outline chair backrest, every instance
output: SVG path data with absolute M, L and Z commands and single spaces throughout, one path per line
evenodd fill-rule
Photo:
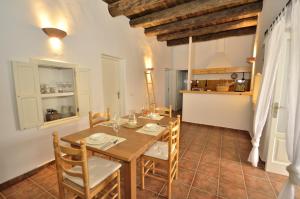
M 91 110 L 89 113 L 89 120 L 90 128 L 91 128 L 100 123 L 105 121 L 109 121 L 110 119 L 110 111 L 108 107 L 107 110 L 105 113 L 98 113 L 100 112 L 93 113 Z
M 172 116 L 172 105 L 168 106 L 170 107 L 157 107 L 155 108 L 155 112 L 161 115 L 166 116 L 171 118 Z
M 180 128 L 180 115 L 177 115 L 177 118 L 175 122 L 170 122 L 169 129 L 169 139 L 168 143 L 169 147 L 169 159 L 172 161 L 173 156 L 177 153 L 179 152 L 179 146 Z
M 76 192 L 87 197 L 88 198 L 90 190 L 89 187 L 89 177 L 87 161 L 87 156 L 86 145 L 85 141 L 80 141 L 80 148 L 75 148 L 71 147 L 63 146 L 59 144 L 59 140 L 57 132 L 53 132 L 53 140 L 55 159 L 57 171 L 58 181 L 59 186 L 63 186 Z M 70 184 L 65 181 L 64 179 L 64 175 L 81 178 L 83 182 L 83 192 L 82 189 L 78 189 L 75 187 L 70 187 Z M 78 172 L 70 171 L 70 168 L 74 166 L 78 166 L 81 167 L 81 172 Z

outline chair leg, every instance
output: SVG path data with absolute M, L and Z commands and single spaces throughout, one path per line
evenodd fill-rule
M 155 167 L 155 162 L 153 161 L 152 174 L 155 174 L 155 169 L 156 165 Z
M 60 184 L 59 186 L 59 199 L 65 199 L 65 194 L 64 189 Z
M 176 170 L 175 179 L 178 179 L 179 163 L 178 159 L 179 161 L 178 153 L 177 151 L 176 160 Z
M 144 177 L 145 173 L 144 166 L 144 159 L 145 158 L 141 157 L 141 189 L 143 190 L 145 188 L 145 184 L 144 179 L 145 181 Z
M 172 197 L 171 185 L 172 185 L 170 178 L 168 181 L 168 199 L 171 199 Z
M 121 187 L 120 174 L 120 170 L 118 170 L 118 174 L 117 178 L 118 184 L 118 199 L 121 199 Z

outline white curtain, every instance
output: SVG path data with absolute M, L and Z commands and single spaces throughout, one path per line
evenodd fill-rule
M 259 159 L 259 151 L 258 149 L 263 129 L 266 122 L 272 98 L 278 66 L 285 61 L 285 53 L 286 49 L 284 48 L 286 41 L 286 13 L 283 13 L 282 17 L 280 18 L 267 38 L 265 44 L 265 58 L 263 71 L 262 76 L 262 81 L 261 90 L 258 98 L 256 112 L 255 112 L 253 128 L 252 146 L 253 146 L 248 159 L 254 167 L 258 167 L 257 166 Z
M 287 105 L 288 113 L 288 126 L 286 138 L 286 144 L 289 161 L 292 163 L 286 168 L 289 173 L 289 177 L 283 189 L 279 195 L 279 199 L 295 199 L 295 185 L 300 185 L 300 20 L 300 0 L 293 0 L 292 3 L 290 15 L 290 54 L 289 56 L 290 62 L 287 67 L 288 95 L 288 101 Z

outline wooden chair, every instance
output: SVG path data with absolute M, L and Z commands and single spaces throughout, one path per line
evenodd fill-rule
M 106 113 L 93 113 L 91 110 L 89 113 L 89 120 L 90 128 L 92 128 L 96 125 L 100 123 L 105 121 L 109 121 L 110 119 L 110 111 L 108 107 Z
M 172 116 L 172 105 L 168 106 L 170 107 L 157 107 L 155 108 L 155 112 L 161 115 L 166 116 L 171 118 Z
M 53 135 L 53 140 L 57 173 L 59 189 L 59 199 L 65 199 L 65 190 L 70 191 L 80 197 L 86 199 L 90 199 L 96 196 L 101 192 L 101 197 L 97 198 L 121 198 L 120 183 L 120 170 L 121 164 L 115 162 L 100 158 L 96 157 L 92 157 L 87 159 L 86 145 L 84 141 L 80 141 L 80 148 L 76 148 L 68 147 L 60 145 L 57 133 L 55 132 Z M 68 155 L 63 157 L 62 153 Z M 67 158 L 67 156 L 72 157 L 72 159 Z
M 163 181 L 168 183 L 168 198 L 171 199 L 171 187 L 172 181 L 178 177 L 178 167 L 179 147 L 180 125 L 180 117 L 178 114 L 177 119 L 174 123 L 170 123 L 169 127 L 169 138 L 168 142 L 164 142 L 158 141 L 149 148 L 144 154 L 141 158 L 141 188 L 144 189 L 145 185 L 145 176 L 147 176 L 159 180 Z M 156 167 L 157 163 L 168 168 L 166 170 Z

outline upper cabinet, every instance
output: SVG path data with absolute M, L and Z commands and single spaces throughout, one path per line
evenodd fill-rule
M 35 60 L 29 63 L 13 62 L 13 69 L 18 110 L 20 129 L 24 129 L 41 126 L 48 126 L 53 124 L 62 123 L 78 117 L 86 115 L 90 109 L 90 73 L 89 69 L 80 69 L 77 65 L 73 64 L 59 62 L 40 60 Z

